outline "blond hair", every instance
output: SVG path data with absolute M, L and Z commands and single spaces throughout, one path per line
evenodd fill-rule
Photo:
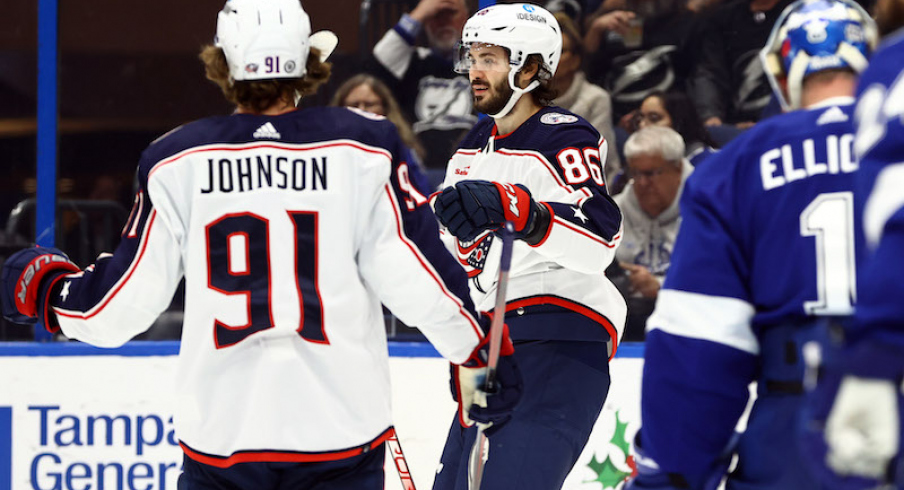
M 205 76 L 219 86 L 228 101 L 259 114 L 280 101 L 294 103 L 296 94 L 302 97 L 316 93 L 317 89 L 328 80 L 331 73 L 331 63 L 320 61 L 320 52 L 315 48 L 311 48 L 306 63 L 306 74 L 303 78 L 244 81 L 235 81 L 231 78 L 225 54 L 222 49 L 211 45 L 205 45 L 198 56 L 205 66 Z

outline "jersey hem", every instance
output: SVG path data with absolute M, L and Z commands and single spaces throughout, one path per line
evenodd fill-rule
M 187 457 L 199 463 L 219 468 L 227 468 L 240 463 L 265 462 L 269 463 L 276 462 L 302 463 L 335 461 L 355 457 L 370 451 L 378 447 L 395 434 L 394 427 L 390 427 L 379 436 L 366 444 L 351 448 L 334 451 L 320 452 L 305 452 L 270 450 L 259 450 L 237 451 L 226 457 L 208 454 L 193 449 L 180 440 L 179 444 Z

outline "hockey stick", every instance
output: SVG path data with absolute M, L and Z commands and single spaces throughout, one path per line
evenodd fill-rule
M 495 393 L 498 388 L 496 382 L 496 372 L 501 346 L 504 323 L 506 300 L 506 293 L 511 263 L 513 243 L 513 226 L 512 222 L 506 222 L 501 234 L 502 242 L 502 247 L 499 276 L 497 282 L 497 293 L 493 316 L 490 329 L 489 351 L 486 375 L 483 391 L 488 394 Z M 478 423 L 477 435 L 469 456 L 469 490 L 480 490 L 485 462 L 488 458 L 488 445 L 485 430 L 488 426 Z
M 409 466 L 402 450 L 402 447 L 394 429 L 392 435 L 387 439 L 386 444 L 397 470 L 403 490 L 416 490 L 415 485 L 410 472 Z

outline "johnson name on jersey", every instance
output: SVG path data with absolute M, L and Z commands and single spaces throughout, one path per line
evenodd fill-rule
M 410 182 L 405 151 L 391 122 L 342 108 L 312 108 L 275 116 L 240 114 L 201 120 L 177 129 L 159 139 L 144 152 L 138 169 L 139 191 L 119 248 L 86 270 L 66 277 L 52 305 L 64 334 L 99 345 L 116 346 L 148 328 L 169 303 L 182 276 L 186 280 L 186 298 L 175 415 L 178 436 L 188 456 L 216 467 L 249 460 L 318 461 L 348 457 L 384 441 L 391 429 L 388 360 L 381 301 L 407 324 L 419 326 L 441 353 L 454 362 L 464 361 L 482 337 L 463 271 L 436 238 L 439 232 L 425 199 Z M 301 418 L 306 424 L 284 424 Z
M 611 338 L 614 352 L 624 324 L 626 306 L 620 294 L 604 275 L 605 269 L 612 261 L 621 238 L 621 213 L 607 192 L 601 161 L 605 161 L 608 144 L 587 121 L 561 108 L 546 106 L 510 134 L 498 135 L 492 117 L 480 121 L 466 137 L 448 164 L 444 187 L 463 180 L 485 180 L 527 186 L 534 200 L 547 207 L 551 214 L 551 225 L 548 233 L 535 247 L 519 240 L 515 243 L 508 292 L 507 311 L 523 314 L 534 309 L 562 309 L 578 313 L 590 319 L 589 326 L 576 326 L 570 331 L 511 331 L 512 339 L 539 339 L 544 338 L 590 340 Z M 495 300 L 495 282 L 498 275 L 500 245 L 488 231 L 469 243 L 463 243 L 449 233 L 443 233 L 444 242 L 466 270 L 472 282 L 472 295 L 479 309 L 491 309 Z

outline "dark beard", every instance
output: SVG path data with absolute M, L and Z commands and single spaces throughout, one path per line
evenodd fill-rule
M 480 112 L 489 115 L 498 114 L 505 106 L 513 94 L 513 90 L 509 85 L 507 78 L 499 84 L 491 87 L 494 95 L 485 98 L 481 101 L 474 100 L 474 107 Z

